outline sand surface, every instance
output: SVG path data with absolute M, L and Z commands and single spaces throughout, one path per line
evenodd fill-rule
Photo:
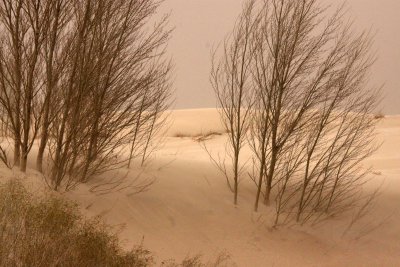
M 225 179 L 210 161 L 208 155 L 194 137 L 212 132 L 221 134 L 212 136 L 204 142 L 214 155 L 223 154 L 227 137 L 219 120 L 218 113 L 215 109 L 175 110 L 170 115 L 171 125 L 165 134 L 163 146 L 156 151 L 151 161 L 144 169 L 139 169 L 136 164 L 131 170 L 125 169 L 109 172 L 87 185 L 81 185 L 71 192 L 62 195 L 76 201 L 87 216 L 101 216 L 109 223 L 122 230 L 120 235 L 126 248 L 142 242 L 144 246 L 153 252 L 159 264 L 162 260 L 173 258 L 180 260 L 189 255 L 203 254 L 205 259 L 213 258 L 221 252 L 229 253 L 232 261 L 229 266 L 400 266 L 400 116 L 388 116 L 379 123 L 377 139 L 383 144 L 375 155 L 367 161 L 373 166 L 372 180 L 365 188 L 366 192 L 371 192 L 381 184 L 381 192 L 369 214 L 344 235 L 347 218 L 339 218 L 315 227 L 305 226 L 287 226 L 276 229 L 270 227 L 274 206 L 261 208 L 257 213 L 252 212 L 255 190 L 254 184 L 246 177 L 242 178 L 239 191 L 239 205 L 235 207 L 233 203 L 233 196 L 226 185 Z M 104 194 L 100 191 L 94 192 L 90 189 L 103 179 L 115 179 L 125 176 L 136 185 L 155 178 L 155 182 L 148 191 L 136 195 L 137 187 L 132 187 Z M 34 169 L 35 148 L 30 156 L 31 160 L 27 176 L 23 178 L 33 188 L 44 186 L 40 176 Z M 11 175 L 8 171 L 1 169 L 1 175 Z M 17 171 L 13 171 L 14 175 L 23 176 Z

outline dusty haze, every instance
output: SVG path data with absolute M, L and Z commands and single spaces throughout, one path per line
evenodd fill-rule
M 194 108 L 215 107 L 215 101 L 214 94 L 209 82 L 210 60 L 210 51 L 212 47 L 217 45 L 231 29 L 237 15 L 241 9 L 243 0 L 167 0 L 162 4 L 161 12 L 171 12 L 171 25 L 176 27 L 169 45 L 169 50 L 175 62 L 175 81 L 174 85 L 176 101 L 175 108 Z M 354 19 L 356 29 L 370 29 L 377 34 L 374 40 L 378 58 L 373 68 L 371 80 L 371 85 L 384 85 L 384 99 L 380 109 L 387 114 L 400 114 L 400 35 L 399 31 L 400 19 L 400 0 L 348 0 L 347 5 L 350 16 Z M 332 0 L 323 0 L 323 2 L 336 4 L 339 2 Z

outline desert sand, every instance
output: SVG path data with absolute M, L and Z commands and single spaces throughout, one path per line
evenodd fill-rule
M 89 217 L 100 216 L 108 223 L 119 229 L 123 245 L 128 248 L 141 243 L 154 254 L 159 265 L 162 260 L 173 258 L 178 260 L 201 253 L 205 260 L 215 257 L 222 252 L 228 253 L 231 258 L 230 266 L 400 266 L 400 116 L 386 116 L 378 125 L 377 141 L 383 143 L 378 151 L 366 162 L 373 166 L 371 180 L 365 187 L 365 192 L 372 192 L 381 185 L 381 191 L 369 213 L 345 234 L 350 215 L 333 219 L 315 227 L 290 225 L 275 229 L 271 228 L 274 206 L 262 207 L 258 213 L 252 212 L 254 199 L 255 186 L 246 176 L 242 177 L 239 190 L 239 206 L 233 206 L 233 195 L 226 185 L 225 179 L 212 163 L 196 137 L 213 132 L 218 134 L 209 136 L 205 142 L 210 151 L 215 155 L 223 155 L 227 137 L 220 122 L 217 109 L 173 110 L 170 115 L 170 126 L 163 136 L 163 145 L 157 149 L 144 169 L 135 164 L 130 170 L 122 169 L 106 173 L 88 184 L 80 185 L 73 191 L 62 193 L 62 196 L 77 202 L 84 214 Z M 36 151 L 31 152 L 29 165 L 30 169 L 25 177 L 20 172 L 1 169 L 2 176 L 20 176 L 32 190 L 45 190 L 46 186 L 40 174 L 33 170 Z M 91 189 L 100 182 L 109 179 L 116 179 L 127 176 L 125 186 L 134 181 L 131 187 L 124 188 L 120 187 L 105 194 L 101 191 Z M 155 179 L 155 183 L 145 192 L 137 193 L 135 186 L 148 179 Z M 244 151 L 244 159 L 249 155 L 249 151 Z

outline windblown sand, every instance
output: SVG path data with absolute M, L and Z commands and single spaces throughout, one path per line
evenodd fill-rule
M 181 260 L 187 256 L 202 254 L 205 260 L 213 258 L 221 252 L 230 253 L 232 263 L 227 266 L 400 266 L 400 116 L 388 116 L 379 123 L 377 140 L 383 144 L 375 155 L 370 158 L 367 163 L 373 166 L 372 181 L 364 187 L 366 192 L 372 192 L 381 185 L 381 191 L 370 213 L 344 235 L 349 218 L 337 218 L 313 228 L 309 226 L 286 226 L 276 229 L 270 228 L 275 206 L 261 208 L 257 213 L 252 211 L 256 186 L 246 176 L 242 177 L 239 190 L 239 204 L 236 208 L 233 204 L 233 196 L 226 184 L 226 180 L 211 162 L 208 155 L 199 143 L 193 137 L 210 133 L 222 133 L 209 136 L 205 143 L 213 155 L 223 156 L 227 138 L 215 109 L 175 110 L 170 116 L 171 125 L 164 137 L 164 144 L 154 154 L 152 159 L 144 169 L 139 169 L 137 163 L 130 170 L 125 169 L 109 172 L 87 185 L 81 185 L 71 192 L 64 193 L 65 197 L 76 201 L 87 216 L 100 216 L 107 222 L 121 230 L 120 235 L 126 248 L 140 243 L 153 252 L 159 264 L 162 260 L 173 258 Z M 125 185 L 129 185 L 129 181 L 134 181 L 131 187 L 104 194 L 100 191 L 92 192 L 91 188 L 103 179 L 117 179 L 126 175 L 127 179 Z M 34 166 L 35 151 L 33 151 L 26 181 L 33 188 L 40 188 L 43 182 L 39 174 L 33 170 Z M 155 183 L 145 192 L 137 194 L 134 186 L 155 178 Z M 249 155 L 249 151 L 245 151 L 244 159 Z M 2 170 L 3 175 L 9 175 L 6 170 Z M 15 175 L 22 175 L 17 171 L 13 171 Z

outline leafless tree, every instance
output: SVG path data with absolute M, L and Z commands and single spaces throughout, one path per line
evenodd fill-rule
M 228 156 L 232 163 L 232 178 L 225 165 L 225 161 L 221 162 L 214 161 L 223 172 L 227 179 L 228 184 L 234 195 L 234 204 L 237 204 L 239 178 L 243 170 L 239 160 L 241 150 L 245 142 L 247 132 L 249 128 L 249 121 L 253 104 L 252 83 L 250 71 L 253 53 L 252 49 L 251 40 L 254 36 L 254 30 L 257 26 L 257 20 L 252 19 L 256 16 L 255 0 L 251 0 L 244 5 L 243 10 L 236 23 L 232 33 L 226 38 L 222 46 L 220 58 L 216 59 L 218 51 L 213 51 L 211 78 L 211 83 L 216 94 L 221 118 L 223 124 L 229 136 L 228 147 Z
M 145 115 L 152 122 L 153 116 L 148 114 L 159 98 L 165 100 L 168 93 L 168 85 L 171 62 L 164 60 L 165 46 L 171 32 L 165 29 L 167 16 L 155 25 L 153 29 L 146 31 L 145 24 L 154 13 L 159 3 L 151 0 L 129 1 L 120 1 L 103 0 L 99 1 L 77 0 L 73 6 L 73 16 L 67 49 L 67 69 L 61 78 L 61 97 L 60 110 L 53 122 L 51 129 L 54 139 L 50 141 L 50 157 L 52 164 L 50 177 L 55 189 L 59 188 L 64 180 L 67 189 L 72 187 L 78 182 L 85 182 L 95 174 L 121 166 L 128 158 L 122 157 L 124 150 L 132 141 L 135 124 L 144 121 L 137 116 Z
M 5 0 L 0 3 L 0 26 L 2 30 L 0 56 L 0 87 L 1 120 L 6 132 L 10 132 L 14 142 L 14 165 L 21 165 L 21 170 L 26 171 L 27 157 L 37 135 L 41 134 L 36 165 L 39 171 L 43 171 L 43 158 L 47 146 L 49 147 L 50 177 L 56 190 L 66 175 L 70 178 L 70 186 L 77 181 L 85 181 L 94 174 L 117 166 L 126 160 L 118 157 L 132 140 L 132 130 L 138 122 L 143 163 L 150 150 L 150 139 L 158 132 L 162 125 L 161 115 L 168 108 L 170 93 L 169 75 L 172 63 L 164 59 L 165 47 L 171 31 L 165 28 L 169 17 L 165 16 L 151 28 L 145 25 L 155 12 L 161 2 L 150 0 L 131 1 L 91 0 L 45 0 L 39 1 Z
M 141 157 L 141 166 L 144 166 L 145 163 L 152 154 L 156 148 L 160 146 L 163 140 L 160 136 L 165 132 L 166 128 L 165 127 L 168 122 L 169 115 L 167 112 L 167 108 L 171 105 L 170 98 L 169 84 L 164 84 L 160 86 L 158 93 L 158 99 L 155 101 L 152 109 L 150 118 L 151 118 L 147 124 L 149 129 L 145 133 L 145 140 L 143 149 Z M 157 138 L 158 142 L 153 142 Z
M 255 209 L 257 209 L 260 195 L 264 184 L 264 203 L 269 204 L 272 188 L 277 184 L 277 224 L 284 209 L 287 214 L 295 213 L 296 220 L 305 222 L 322 209 L 326 214 L 335 206 L 338 211 L 342 211 L 354 201 L 364 181 L 366 172 L 361 165 L 362 161 L 374 151 L 373 141 L 375 121 L 372 114 L 379 100 L 377 90 L 368 88 L 367 84 L 368 72 L 375 58 L 371 52 L 371 39 L 367 33 L 355 34 L 351 29 L 351 24 L 346 22 L 344 18 L 343 6 L 339 7 L 331 17 L 326 18 L 326 8 L 319 5 L 316 0 L 289 1 L 283 0 L 264 1 L 262 8 L 262 19 L 254 39 L 254 54 L 252 72 L 258 101 L 252 126 L 250 143 L 255 153 L 256 171 L 252 176 L 257 184 L 257 191 Z
M 128 168 L 130 168 L 132 160 L 136 158 L 140 158 L 140 165 L 143 166 L 145 162 L 149 157 L 151 153 L 159 144 L 162 140 L 161 135 L 162 131 L 165 130 L 165 125 L 167 124 L 168 116 L 166 112 L 171 103 L 171 100 L 170 84 L 164 80 L 160 80 L 153 85 L 154 90 L 149 90 L 144 93 L 141 100 L 141 103 L 135 114 L 136 121 L 132 130 L 132 140 L 130 146 L 130 154 L 128 162 Z M 155 136 L 158 140 L 157 144 L 152 145 Z M 153 96 L 148 94 L 153 93 Z
M 63 0 L 47 0 L 49 6 L 48 17 L 47 37 L 44 42 L 42 52 L 44 71 L 43 79 L 44 87 L 41 92 L 42 98 L 41 107 L 42 105 L 42 120 L 40 132 L 40 140 L 36 163 L 37 170 L 41 172 L 43 171 L 43 158 L 48 140 L 50 126 L 55 116 L 59 111 L 56 104 L 60 101 L 59 96 L 56 91 L 60 90 L 60 81 L 67 64 L 65 52 L 66 50 L 65 46 L 70 44 L 66 40 L 68 33 L 68 26 L 72 18 L 72 10 L 71 1 Z
M 44 44 L 47 37 L 47 32 L 49 25 L 49 16 L 51 1 L 39 1 L 5 0 L 0 2 L 0 15 L 2 34 L 2 42 L 0 54 L 0 68 L 1 90 L 0 100 L 3 108 L 6 112 L 6 118 L 1 118 L 10 125 L 14 141 L 14 165 L 20 165 L 21 171 L 26 171 L 27 157 L 38 131 L 41 120 L 41 106 L 39 103 L 39 93 L 43 86 L 42 80 L 36 77 L 41 77 L 43 73 L 41 53 Z

